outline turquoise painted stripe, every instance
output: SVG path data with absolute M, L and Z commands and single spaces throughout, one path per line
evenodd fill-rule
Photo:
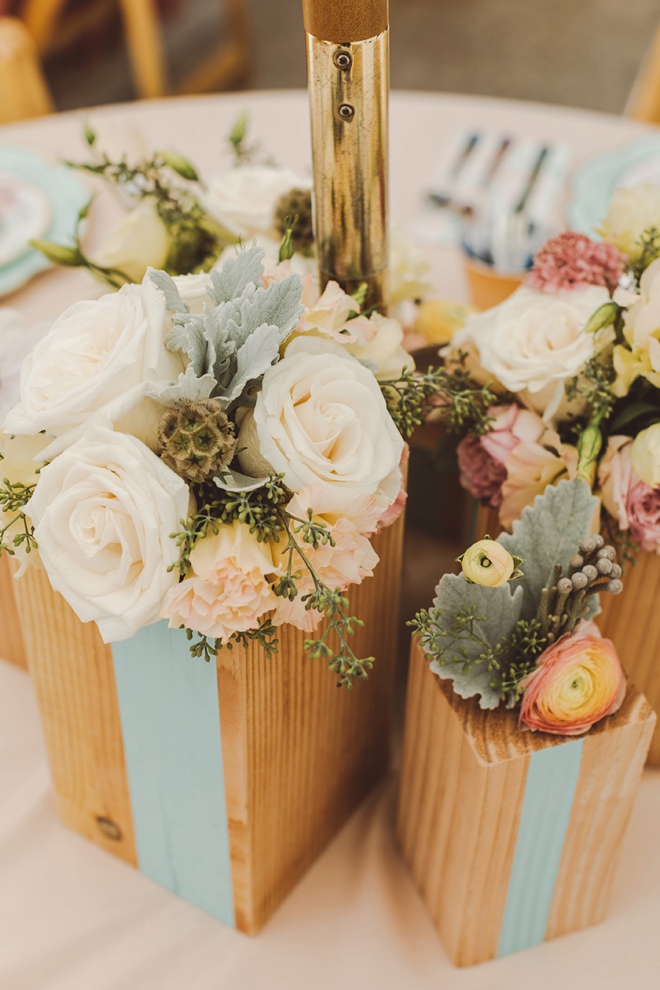
M 517 839 L 497 954 L 501 956 L 540 944 L 544 940 L 579 774 L 583 743 L 581 738 L 531 754 Z
M 112 645 L 139 867 L 143 874 L 229 925 L 234 926 L 233 895 L 215 664 L 190 657 L 185 631 L 168 629 L 165 621 L 141 629 L 132 639 Z

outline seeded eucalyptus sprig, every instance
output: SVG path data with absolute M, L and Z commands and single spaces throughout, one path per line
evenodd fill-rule
M 34 537 L 34 528 L 22 509 L 29 501 L 36 487 L 36 483 L 28 485 L 19 482 L 13 483 L 4 477 L 0 491 L 0 523 L 9 515 L 8 521 L 0 527 L 0 557 L 4 551 L 11 556 L 15 555 L 15 548 L 25 545 L 25 549 L 28 554 L 37 547 L 37 542 Z M 16 524 L 19 528 L 19 532 L 15 533 L 10 544 L 5 537 Z M 0 454 L 0 461 L 4 458 Z
M 479 386 L 464 367 L 459 366 L 450 371 L 442 367 L 436 369 L 431 367 L 423 375 L 406 369 L 397 379 L 381 381 L 380 385 L 391 416 L 402 435 L 408 438 L 417 426 L 421 425 L 432 410 L 439 412 L 449 431 L 453 433 L 469 433 L 476 438 L 490 431 L 491 418 L 488 414 L 488 409 L 497 402 L 498 398 L 488 385 Z

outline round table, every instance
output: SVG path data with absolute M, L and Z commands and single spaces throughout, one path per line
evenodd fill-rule
M 0 660 L 0 986 L 5 990 L 152 990 L 327 990 L 436 990 L 515 990 L 533 985 L 538 990 L 634 987 L 638 990 L 657 990 L 660 967 L 660 840 L 660 776 L 646 772 L 625 841 L 608 918 L 602 925 L 470 970 L 452 968 L 394 845 L 393 833 L 394 779 L 365 803 L 255 940 L 226 928 L 64 828 L 56 819 L 36 707 L 26 674 Z M 81 136 L 82 120 L 91 118 L 111 153 L 173 148 L 187 154 L 206 178 L 231 164 L 226 135 L 241 109 L 250 110 L 250 133 L 280 164 L 309 169 L 310 151 L 306 93 L 287 91 L 143 102 L 45 118 L 0 129 L 0 138 L 71 159 L 84 160 L 88 153 Z M 644 125 L 605 115 L 540 105 L 473 97 L 396 93 L 391 98 L 391 201 L 393 222 L 407 229 L 415 218 L 445 135 L 457 131 L 483 128 L 568 144 L 576 163 L 649 133 Z M 105 291 L 83 270 L 50 270 L 2 301 L 34 320 L 54 316 L 72 302 Z M 429 250 L 437 291 L 455 298 L 466 296 L 458 251 Z M 120 211 L 106 190 L 94 205 L 91 244 Z

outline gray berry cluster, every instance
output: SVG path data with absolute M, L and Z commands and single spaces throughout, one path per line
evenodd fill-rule
M 564 634 L 572 632 L 577 624 L 588 613 L 590 596 L 603 592 L 618 594 L 622 591 L 621 568 L 617 562 L 615 548 L 606 544 L 601 534 L 584 538 L 580 543 L 578 551 L 569 560 L 568 574 L 564 576 L 562 565 L 556 565 L 551 587 L 542 589 L 537 618 L 541 627 L 541 633 L 550 645 Z

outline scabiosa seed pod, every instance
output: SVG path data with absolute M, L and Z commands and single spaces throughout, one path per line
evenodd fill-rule
M 163 462 L 187 482 L 200 483 L 228 468 L 233 458 L 236 446 L 235 426 L 228 418 L 219 399 L 196 400 L 181 399 L 161 417 L 158 429 L 158 437 L 161 448 L 160 455 Z
M 312 212 L 311 191 L 298 188 L 294 188 L 281 196 L 276 204 L 274 216 L 274 226 L 281 236 L 285 235 L 285 218 L 299 216 L 292 233 L 292 241 L 295 251 L 305 253 L 312 246 L 314 239 L 312 219 Z

